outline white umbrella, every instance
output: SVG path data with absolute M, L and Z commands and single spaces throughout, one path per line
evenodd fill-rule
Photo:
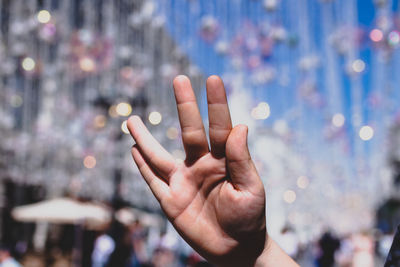
M 115 217 L 118 221 L 122 223 L 122 224 L 129 225 L 135 222 L 135 221 L 139 221 L 142 225 L 149 227 L 155 227 L 159 228 L 162 226 L 163 220 L 161 216 L 149 213 L 134 208 L 124 207 L 126 208 L 122 208 L 115 213 Z
M 68 198 L 58 198 L 47 200 L 32 204 L 17 207 L 12 210 L 12 215 L 15 220 L 26 222 L 42 222 L 68 224 L 84 224 L 90 228 L 94 229 L 98 228 L 111 221 L 111 213 L 109 209 L 102 205 L 88 202 L 80 202 L 76 200 Z

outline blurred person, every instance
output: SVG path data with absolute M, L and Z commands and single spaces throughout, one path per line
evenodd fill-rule
M 93 266 L 92 257 L 95 246 L 95 242 L 98 236 L 98 231 L 83 229 L 81 237 L 81 246 L 80 251 L 81 249 L 81 266 Z
M 354 252 L 353 259 L 352 267 L 373 267 L 374 263 L 374 243 L 370 235 L 366 233 L 358 233 L 360 234 L 355 234 L 352 239 L 353 239 Z
M 351 267 L 352 265 L 354 251 L 354 247 L 351 234 L 347 234 L 342 238 L 339 250 L 338 250 L 335 258 L 339 266 L 344 267 Z
M 0 267 L 22 267 L 22 265 L 17 262 L 11 254 L 10 249 L 6 246 L 1 246 L 0 249 Z
M 178 265 L 176 256 L 173 250 L 163 247 L 158 247 L 154 252 L 151 261 L 152 266 L 155 267 L 177 267 Z
M 335 255 L 336 251 L 338 251 L 340 247 L 340 240 L 333 235 L 330 231 L 325 231 L 322 235 L 318 242 L 319 252 L 319 254 L 316 261 L 318 267 L 330 267 L 334 266 L 335 262 Z
M 115 243 L 115 247 L 113 251 L 110 255 L 108 261 L 106 265 L 108 267 L 114 267 L 118 266 L 124 267 L 129 265 L 131 261 L 132 251 L 133 250 L 131 237 L 129 229 L 124 225 L 116 221 L 114 221 L 111 225 L 110 235 L 113 239 Z
M 129 227 L 131 237 L 132 245 L 132 251 L 130 267 L 139 267 L 143 265 L 144 264 L 149 262 L 149 258 L 146 245 L 147 231 L 147 229 L 141 224 L 139 220 L 134 221 Z
M 266 226 L 264 186 L 251 159 L 247 144 L 247 127 L 243 125 L 232 126 L 225 90 L 221 79 L 216 76 L 209 77 L 206 84 L 209 122 L 209 143 L 189 79 L 184 76 L 177 76 L 173 83 L 186 158 L 184 162 L 177 162 L 158 142 L 150 133 L 138 116 L 131 116 L 128 121 L 128 128 L 135 142 L 131 150 L 133 158 L 139 170 L 170 221 L 183 238 L 203 257 L 218 266 L 288 266 L 298 266 L 275 242 L 268 234 Z
M 171 231 L 167 231 L 163 233 L 160 237 L 157 247 L 153 253 L 151 263 L 156 267 L 175 267 L 179 266 L 179 259 L 177 256 L 178 244 L 178 240 L 176 235 Z
M 92 254 L 92 267 L 102 267 L 106 266 L 107 263 L 112 252 L 114 251 L 115 247 L 115 242 L 106 232 L 102 232 L 96 239 L 94 244 L 94 248 Z

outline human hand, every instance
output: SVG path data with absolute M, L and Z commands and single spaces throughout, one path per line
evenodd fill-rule
M 207 94 L 209 125 L 210 148 L 192 87 L 188 78 L 184 76 L 177 76 L 173 82 L 186 157 L 184 163 L 178 163 L 151 135 L 139 117 L 133 116 L 128 121 L 128 128 L 136 143 L 132 150 L 132 155 L 141 173 L 170 221 L 187 242 L 206 259 L 220 266 L 254 266 L 270 247 L 266 229 L 265 204 L 265 194 L 263 185 L 250 156 L 247 145 L 247 126 L 239 125 L 233 128 L 227 103 L 225 90 L 221 79 L 215 75 L 207 79 Z

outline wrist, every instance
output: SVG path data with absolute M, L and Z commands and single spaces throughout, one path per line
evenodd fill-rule
M 243 237 L 236 241 L 237 242 L 228 253 L 225 253 L 219 257 L 215 258 L 209 258 L 210 262 L 214 263 L 219 267 L 248 267 L 255 266 L 256 261 L 262 254 L 265 249 L 266 244 L 267 244 L 266 240 L 268 237 L 265 227 L 263 230 L 257 233 L 248 234 L 245 238 Z
M 260 255 L 256 260 L 254 264 L 254 267 L 269 267 L 269 266 L 273 267 L 277 266 L 294 267 L 298 267 L 299 265 L 289 256 L 285 253 L 271 237 L 267 236 L 266 238 L 265 245 L 264 249 Z

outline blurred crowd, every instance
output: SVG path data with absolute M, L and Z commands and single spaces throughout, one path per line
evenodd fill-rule
M 180 238 L 171 225 L 166 223 L 161 228 L 144 225 L 139 219 L 128 224 L 124 224 L 116 220 L 99 230 L 90 230 L 78 225 L 63 225 L 51 224 L 48 230 L 44 249 L 39 252 L 31 245 L 17 240 L 13 246 L 0 246 L 0 267 L 37 266 L 76 266 L 109 267 L 117 266 L 136 267 L 150 266 L 155 267 L 186 267 L 213 266 L 205 261 L 201 256 L 194 251 Z M 382 266 L 391 245 L 394 233 L 383 233 L 377 230 L 346 234 L 340 236 L 331 231 L 325 231 L 312 242 L 303 242 L 293 228 L 289 226 L 285 226 L 279 235 L 273 237 L 284 250 L 302 266 L 331 267 L 365 267 Z
M 294 230 L 289 227 L 284 227 L 277 241 L 280 245 L 291 257 L 295 259 L 303 266 L 330 267 L 338 266 L 339 267 L 364 267 L 383 266 L 390 249 L 394 236 L 394 232 L 384 233 L 377 229 L 369 231 L 361 231 L 357 233 L 350 233 L 343 235 L 337 235 L 333 232 L 329 230 L 324 231 L 320 236 L 311 242 L 304 243 L 300 241 Z
M 100 233 L 96 238 L 93 245 L 93 249 L 91 255 L 91 266 L 96 267 L 116 266 L 137 267 L 148 266 L 159 267 L 164 266 L 168 267 L 181 266 L 211 266 L 205 260 L 182 241 L 170 226 L 161 232 L 156 229 L 151 229 L 144 227 L 138 220 L 127 227 L 120 225 L 116 225 L 107 232 Z
M 0 267 L 37 266 L 58 266 L 111 267 L 115 266 L 138 267 L 150 266 L 155 267 L 212 266 L 186 244 L 175 231 L 171 225 L 167 224 L 166 219 L 161 227 L 150 227 L 136 220 L 126 224 L 115 219 L 109 224 L 104 226 L 100 229 L 89 229 L 82 224 L 48 224 L 45 243 L 43 248 L 35 248 L 35 233 L 38 229 L 32 231 L 30 237 L 15 241 L 9 244 L 0 247 Z M 28 228 L 33 225 L 30 223 L 24 223 Z M 21 226 L 21 222 L 15 224 Z

